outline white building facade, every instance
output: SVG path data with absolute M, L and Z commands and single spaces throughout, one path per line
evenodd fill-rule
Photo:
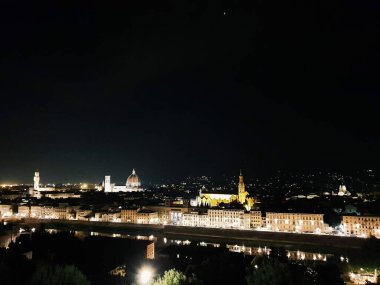
M 325 225 L 323 221 L 323 214 L 296 213 L 282 213 L 266 212 L 266 227 L 268 230 L 277 231 L 298 232 L 301 233 L 317 233 L 317 234 L 325 232 Z
M 360 237 L 364 237 L 375 236 L 376 238 L 380 238 L 380 216 L 343 216 L 342 223 L 345 234 L 350 235 L 354 235 Z
M 141 181 L 137 174 L 135 170 L 133 168 L 132 174 L 128 177 L 125 185 L 117 185 L 113 183 L 111 183 L 111 176 L 105 176 L 105 178 L 103 182 L 103 186 L 104 192 L 136 192 L 143 191 L 143 189 L 141 186 Z

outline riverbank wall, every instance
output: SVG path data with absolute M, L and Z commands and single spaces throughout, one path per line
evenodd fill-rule
M 275 232 L 263 231 L 245 230 L 191 227 L 167 225 L 137 224 L 125 223 L 101 222 L 88 221 L 66 220 L 27 219 L 24 219 L 21 224 L 37 228 L 42 225 L 46 228 L 55 228 L 65 230 L 103 231 L 127 232 L 132 231 L 137 233 L 146 234 L 168 235 L 170 236 L 197 239 L 207 238 L 207 240 L 229 241 L 233 240 L 251 242 L 267 242 L 273 244 L 284 245 L 288 244 L 299 245 L 319 246 L 341 248 L 361 248 L 366 239 L 352 237 L 327 235 L 307 234 L 301 234 L 285 232 Z
M 176 226 L 165 226 L 164 230 L 166 234 L 191 236 L 200 238 L 204 237 L 211 238 L 246 241 L 253 242 L 259 242 L 263 241 L 281 245 L 290 244 L 296 245 L 294 244 L 306 245 L 343 248 L 360 248 L 365 241 L 365 239 L 352 237 L 327 235 L 307 234 L 302 234 L 283 232 L 256 231 L 250 230 L 219 229 L 215 228 L 199 228 Z

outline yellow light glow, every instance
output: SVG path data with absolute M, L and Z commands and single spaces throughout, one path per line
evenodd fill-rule
M 83 189 L 87 189 L 88 188 L 88 184 L 84 183 L 85 184 L 82 184 L 80 188 Z
M 137 283 L 140 285 L 145 285 L 152 284 L 153 282 L 154 272 L 153 268 L 152 268 L 148 266 L 144 266 L 138 271 L 137 278 Z

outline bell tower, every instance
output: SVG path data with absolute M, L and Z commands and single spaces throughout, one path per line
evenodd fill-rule
M 243 179 L 242 171 L 240 170 L 239 180 L 238 189 L 238 199 L 239 203 L 244 204 L 246 199 L 247 194 L 248 194 L 245 190 L 245 185 Z
M 111 181 L 111 176 L 105 176 L 104 185 L 104 192 L 112 192 Z
M 35 190 L 39 190 L 40 181 L 40 177 L 39 172 L 37 169 L 34 176 L 34 188 Z

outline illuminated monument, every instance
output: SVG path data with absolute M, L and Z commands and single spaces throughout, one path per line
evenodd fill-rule
M 112 192 L 111 176 L 105 176 L 104 185 L 104 192 Z
M 340 185 L 339 187 L 339 191 L 337 195 L 340 196 L 350 196 L 351 194 L 347 189 L 345 185 Z
M 39 190 L 39 186 L 40 180 L 39 172 L 38 169 L 35 173 L 34 178 L 34 190 L 38 190 L 37 191 Z
M 103 183 L 103 188 L 105 192 L 132 192 L 143 191 L 143 189 L 141 186 L 141 181 L 137 174 L 135 170 L 133 168 L 132 174 L 128 177 L 125 185 L 117 185 L 113 183 L 111 183 L 111 176 L 105 176 L 105 179 Z
M 126 182 L 126 187 L 131 189 L 136 188 L 142 187 L 141 186 L 141 182 L 135 171 L 135 169 L 133 169 L 132 173 L 128 178 Z
M 246 201 L 247 196 L 249 195 L 247 191 L 245 189 L 245 184 L 244 184 L 242 172 L 240 171 L 239 179 L 238 190 L 238 200 L 240 204 L 244 204 Z
M 38 170 L 36 170 L 34 175 L 33 182 L 34 180 L 33 188 L 31 188 L 29 189 L 29 193 L 30 195 L 34 195 L 38 193 L 38 192 L 49 191 L 55 191 L 55 187 L 41 187 L 40 180 L 40 174 Z
M 245 206 L 246 210 L 250 210 L 254 204 L 254 200 L 245 189 L 245 186 L 242 173 L 240 170 L 238 189 L 238 194 L 212 193 L 202 192 L 201 189 L 197 198 L 197 205 L 200 206 L 212 207 L 216 207 L 223 203 L 224 204 L 228 204 L 237 203 Z

